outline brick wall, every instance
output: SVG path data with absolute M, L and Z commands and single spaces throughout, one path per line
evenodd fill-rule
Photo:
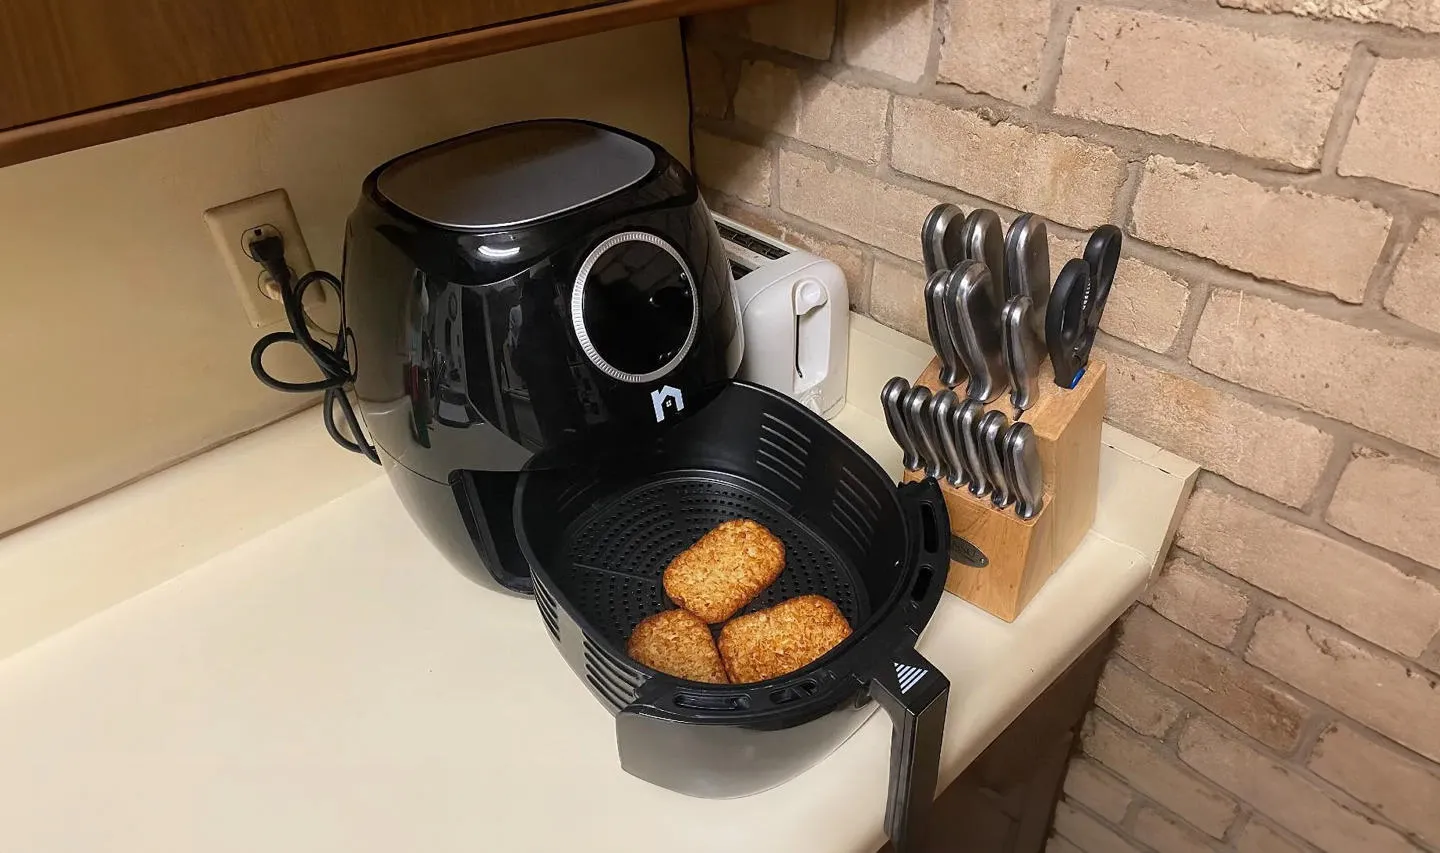
M 1440 851 L 1440 364 L 1440 4 L 1433 0 L 1139 0 L 1081 4 L 1029 0 L 795 0 L 687 21 L 697 169 L 717 209 L 837 261 L 849 274 L 854 309 L 923 339 L 918 225 L 936 201 L 1038 212 L 1052 221 L 1052 258 L 1074 257 L 1088 227 L 1114 221 L 1129 235 L 1100 342 L 1112 366 L 1108 417 L 1121 427 L 1203 463 L 1204 472 L 1160 581 L 1126 618 L 1056 816 L 1052 851 Z

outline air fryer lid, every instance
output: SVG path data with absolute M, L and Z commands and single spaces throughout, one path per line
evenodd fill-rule
M 642 180 L 656 165 L 655 156 L 645 144 L 604 127 L 575 120 L 539 120 L 499 126 L 420 149 L 386 164 L 375 179 L 380 196 L 415 216 L 446 228 L 485 229 L 514 227 L 557 216 L 610 195 Z
M 577 469 L 525 473 L 516 495 L 515 514 L 518 539 L 536 580 L 537 598 L 556 638 L 552 608 L 560 607 L 585 635 L 587 668 L 577 671 L 613 709 L 684 723 L 769 729 L 803 724 L 869 694 L 879 700 L 896 722 L 887 828 L 899 847 L 933 797 L 949 682 L 913 648 L 938 603 L 948 566 L 948 524 L 942 496 L 933 480 L 900 488 L 859 447 L 805 407 L 766 388 L 738 382 L 728 385 L 710 404 L 651 443 Z M 626 641 L 639 620 L 674 606 L 666 597 L 660 579 L 670 559 L 720 522 L 737 517 L 753 518 L 768 527 L 786 545 L 786 568 L 777 581 L 745 609 L 746 613 L 804 593 L 833 599 L 855 629 L 852 637 L 814 664 L 778 679 L 751 685 L 703 685 L 663 675 L 627 658 Z

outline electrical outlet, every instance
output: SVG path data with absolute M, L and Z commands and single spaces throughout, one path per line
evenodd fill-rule
M 226 264 L 252 325 L 258 329 L 285 321 L 284 308 L 273 285 L 261 265 L 248 256 L 245 248 L 248 234 L 256 229 L 273 228 L 283 237 L 285 256 L 296 280 L 314 268 L 287 194 L 281 188 L 204 211 L 204 217 L 216 245 Z M 323 286 L 311 287 L 306 299 L 307 310 L 315 303 L 334 301 L 333 295 Z

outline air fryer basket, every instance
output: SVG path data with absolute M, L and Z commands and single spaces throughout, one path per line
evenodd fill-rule
M 948 526 L 942 497 L 933 481 L 898 488 L 871 458 L 829 424 L 793 400 L 762 387 L 731 382 L 711 403 L 653 441 L 596 458 L 583 467 L 524 473 L 516 495 L 515 516 L 519 543 L 531 567 L 541 616 L 568 662 L 602 702 L 616 712 L 622 762 L 628 771 L 670 788 L 702 796 L 736 796 L 771 787 L 807 768 L 846 738 L 867 716 L 859 710 L 873 695 L 896 721 L 886 828 L 898 848 L 933 797 L 949 681 L 913 649 L 937 604 L 948 566 Z M 660 581 L 667 562 L 713 527 L 737 516 L 759 520 L 785 543 L 787 564 L 779 579 L 746 608 L 749 612 L 804 593 L 824 595 L 836 603 L 854 628 L 853 636 L 819 661 L 782 678 L 751 685 L 703 685 L 666 676 L 628 659 L 625 642 L 639 620 L 672 606 Z

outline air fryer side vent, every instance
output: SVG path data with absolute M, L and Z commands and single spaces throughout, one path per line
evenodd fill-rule
M 618 711 L 633 702 L 645 678 L 617 661 L 613 656 L 587 637 L 583 643 L 587 678 L 590 683 L 601 696 Z
M 557 605 L 548 590 L 537 580 L 534 584 L 534 596 L 543 621 L 555 641 L 559 642 Z
M 794 427 L 766 412 L 760 425 L 757 453 L 757 463 L 779 477 L 792 487 L 799 489 L 802 485 L 810 448 L 810 439 Z
M 848 465 L 842 472 L 837 484 L 832 512 L 833 519 L 856 543 L 862 552 L 866 550 L 873 534 L 880 508 L 874 504 L 873 497 L 857 486 L 858 479 Z

